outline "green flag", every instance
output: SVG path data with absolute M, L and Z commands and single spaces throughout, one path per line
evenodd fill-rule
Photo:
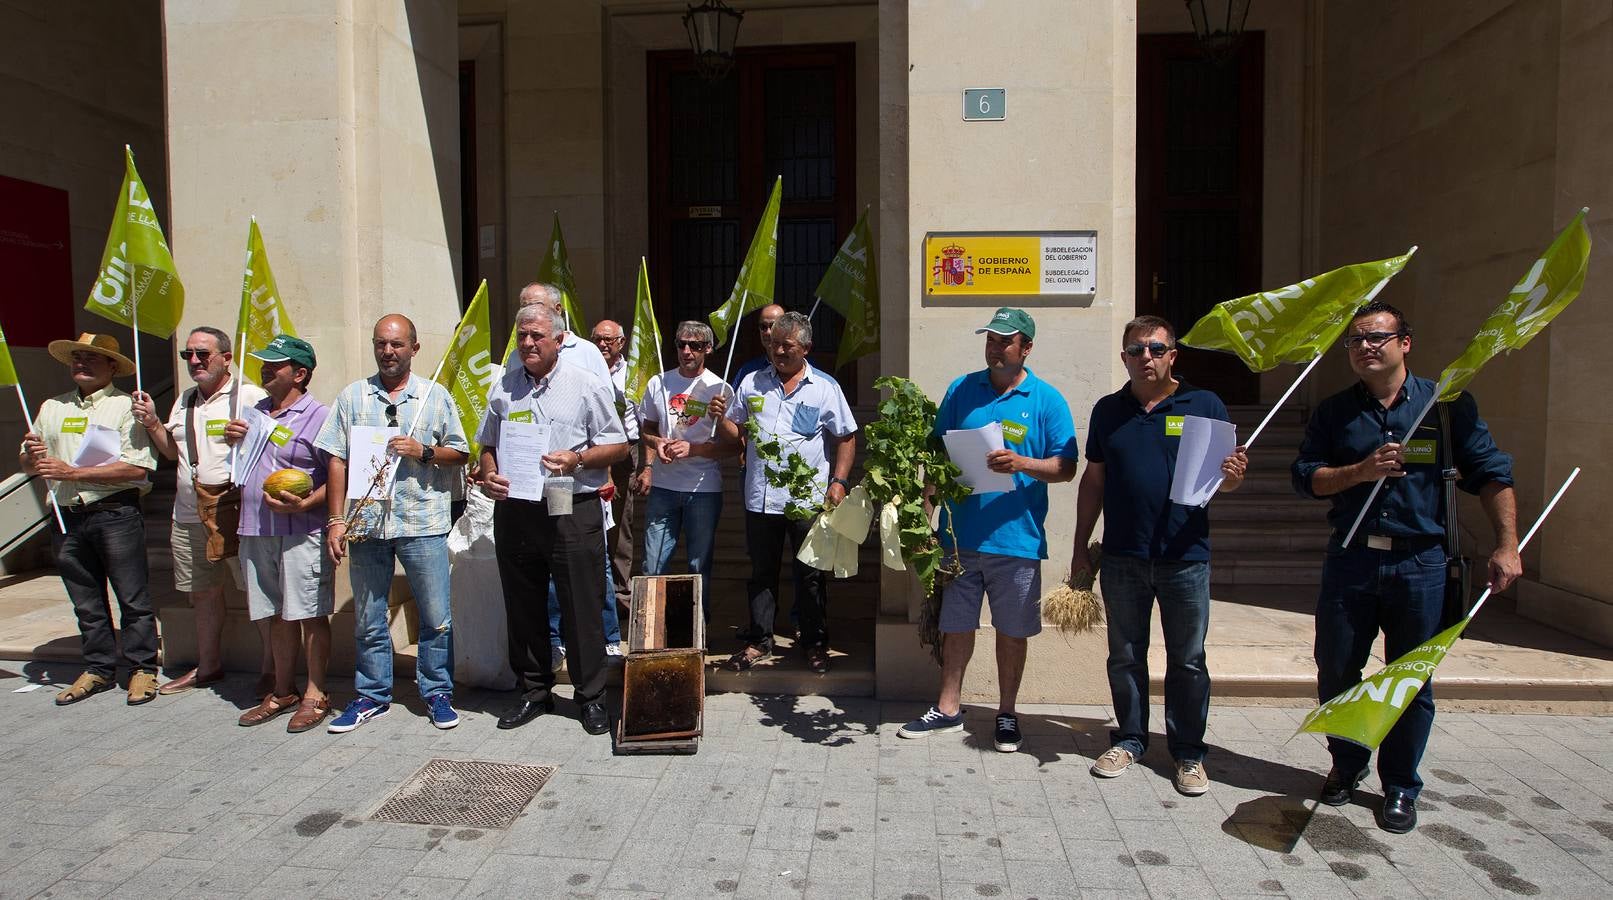
M 486 409 L 490 387 L 497 376 L 491 356 L 491 341 L 487 284 L 484 278 L 463 316 L 435 380 L 447 388 L 456 406 L 462 428 L 470 442 L 470 453 L 473 460 L 479 456 L 480 447 L 475 437 Z
M 781 175 L 776 181 L 745 258 L 742 264 L 731 295 L 717 310 L 709 314 L 708 320 L 715 333 L 717 346 L 726 341 L 729 331 L 747 314 L 774 302 L 778 225 L 782 186 Z
M 836 369 L 855 359 L 878 350 L 880 321 L 879 292 L 874 246 L 869 232 L 866 209 L 837 252 L 816 291 L 816 295 L 839 313 L 845 320 L 835 364 Z
M 85 307 L 89 312 L 134 328 L 137 314 L 139 330 L 158 337 L 169 338 L 178 327 L 183 311 L 184 290 L 152 204 L 136 169 L 131 150 L 126 145 L 126 175 L 121 189 L 98 274 Z
M 1588 210 L 1582 208 L 1485 322 L 1465 351 L 1442 373 L 1440 401 L 1455 400 L 1484 364 L 1499 353 L 1521 348 L 1550 323 L 1556 315 L 1579 295 L 1585 280 L 1591 248 L 1591 237 L 1583 221 Z
M 20 385 L 20 382 L 3 331 L 0 329 L 0 387 Z
M 254 217 L 250 222 L 244 269 L 242 294 L 236 331 L 240 344 L 233 352 L 244 379 L 256 384 L 261 380 L 261 362 L 248 354 L 267 346 L 278 334 L 296 336 L 296 332 L 281 299 L 266 253 L 261 234 Z
M 587 335 L 589 324 L 583 316 L 577 300 L 577 289 L 569 262 L 558 213 L 554 212 L 552 230 L 546 253 L 538 269 L 537 280 L 554 285 L 561 290 L 568 331 Z M 512 329 L 512 349 L 514 330 Z
M 627 355 L 626 380 L 624 395 L 634 404 L 641 402 L 648 380 L 660 371 L 660 360 L 659 349 L 662 339 L 654 313 L 647 272 L 647 265 L 642 256 L 638 281 L 632 328 Z
M 1197 348 L 1229 352 L 1238 356 L 1253 371 L 1264 372 L 1284 363 L 1303 364 L 1311 362 L 1341 335 L 1353 313 L 1379 285 L 1399 272 L 1412 256 L 1410 252 L 1401 256 L 1342 267 L 1275 291 L 1262 292 L 1219 303 L 1180 338 L 1180 343 Z
M 1323 704 L 1306 716 L 1296 733 L 1310 732 L 1338 737 L 1376 750 L 1417 693 L 1432 677 L 1434 672 L 1470 621 L 1469 617 L 1431 638 L 1422 645 L 1393 661 L 1378 672 Z

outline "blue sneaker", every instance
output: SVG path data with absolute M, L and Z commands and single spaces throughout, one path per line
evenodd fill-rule
M 459 718 L 451 703 L 451 695 L 444 693 L 438 693 L 427 698 L 431 722 L 438 729 L 451 729 L 459 724 Z
M 379 703 L 366 697 L 360 696 L 349 703 L 341 714 L 329 723 L 328 733 L 345 733 L 356 729 L 365 723 L 388 712 L 390 705 L 385 703 Z
M 964 727 L 964 717 L 960 708 L 959 713 L 951 716 L 942 713 L 934 706 L 917 719 L 903 726 L 898 732 L 899 738 L 916 739 L 927 737 L 932 734 L 958 731 Z

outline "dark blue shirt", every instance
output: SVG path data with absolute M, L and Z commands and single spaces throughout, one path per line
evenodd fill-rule
M 1299 453 L 1291 468 L 1292 486 L 1303 495 L 1316 498 L 1312 485 L 1313 474 L 1322 467 L 1337 467 L 1355 464 L 1391 440 L 1406 444 L 1405 476 L 1387 479 L 1362 527 L 1362 533 L 1402 537 L 1444 535 L 1443 496 L 1440 461 L 1438 408 L 1431 410 L 1409 442 L 1404 437 L 1437 386 L 1432 380 L 1409 375 L 1392 405 L 1386 410 L 1359 382 L 1323 401 L 1311 415 Z M 1476 495 L 1490 481 L 1512 486 L 1512 458 L 1496 446 L 1472 396 L 1465 391 L 1449 405 L 1453 460 L 1460 474 L 1459 488 Z M 1327 497 L 1331 504 L 1327 519 L 1339 538 L 1347 532 L 1372 489 L 1371 481 Z
M 754 372 L 768 368 L 772 364 L 765 354 L 746 361 L 731 377 L 729 383 L 731 387 L 737 389 L 746 376 Z
M 1104 464 L 1103 553 L 1134 558 L 1192 561 L 1209 560 L 1210 551 L 1207 507 L 1188 507 L 1170 502 L 1169 496 L 1179 447 L 1182 420 L 1189 415 L 1229 422 L 1226 407 L 1216 394 L 1180 381 L 1176 391 L 1149 411 L 1135 398 L 1129 383 L 1098 401 L 1092 411 L 1086 449 L 1087 461 Z

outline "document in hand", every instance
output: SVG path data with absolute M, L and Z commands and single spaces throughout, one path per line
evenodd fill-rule
M 1232 423 L 1203 417 L 1189 415 L 1184 417 L 1170 497 L 1172 502 L 1189 506 L 1205 506 L 1222 482 L 1221 463 L 1236 449 L 1236 428 Z
M 402 432 L 397 427 L 353 426 L 349 431 L 347 470 L 347 499 L 361 499 L 370 494 L 370 486 L 377 472 L 385 470 L 387 474 L 379 495 L 371 495 L 374 500 L 389 500 L 393 482 L 396 477 L 396 466 L 389 466 L 388 441 Z
M 534 501 L 542 500 L 546 473 L 541 459 L 550 450 L 550 427 L 547 423 L 517 422 L 506 420 L 499 424 L 499 442 L 496 452 L 500 474 L 509 480 L 509 494 L 510 498 Z
M 1012 475 L 991 471 L 986 462 L 987 454 L 1005 448 L 1001 423 L 994 421 L 980 428 L 948 430 L 942 438 L 949 457 L 961 470 L 961 481 L 976 493 L 1012 492 L 1015 488 Z
M 240 442 L 231 450 L 232 468 L 231 480 L 237 484 L 251 471 L 264 451 L 271 435 L 276 427 L 275 421 L 259 409 L 246 410 L 244 417 L 248 424 L 247 432 Z
M 75 467 L 94 467 L 116 462 L 121 456 L 121 436 L 118 430 L 95 424 L 91 424 L 86 428 L 83 440 L 72 462 Z

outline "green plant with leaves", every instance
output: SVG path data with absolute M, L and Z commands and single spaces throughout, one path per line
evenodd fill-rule
M 876 505 L 895 504 L 903 560 L 917 573 L 927 596 L 933 591 L 945 557 L 941 537 L 931 528 L 925 505 L 926 497 L 941 508 L 941 521 L 955 552 L 957 543 L 952 528 L 950 503 L 959 502 L 971 492 L 960 480 L 960 470 L 948 457 L 939 438 L 933 434 L 938 407 L 912 380 L 888 375 L 875 381 L 875 387 L 892 393 L 879 404 L 879 418 L 865 428 L 866 451 L 862 484 Z
M 777 437 L 763 438 L 755 416 L 747 418 L 744 426 L 747 438 L 756 451 L 769 485 L 786 491 L 791 499 L 786 503 L 785 515 L 792 520 L 812 519 L 824 511 L 825 487 L 821 484 L 818 471 L 793 449 L 785 453 L 786 444 Z

